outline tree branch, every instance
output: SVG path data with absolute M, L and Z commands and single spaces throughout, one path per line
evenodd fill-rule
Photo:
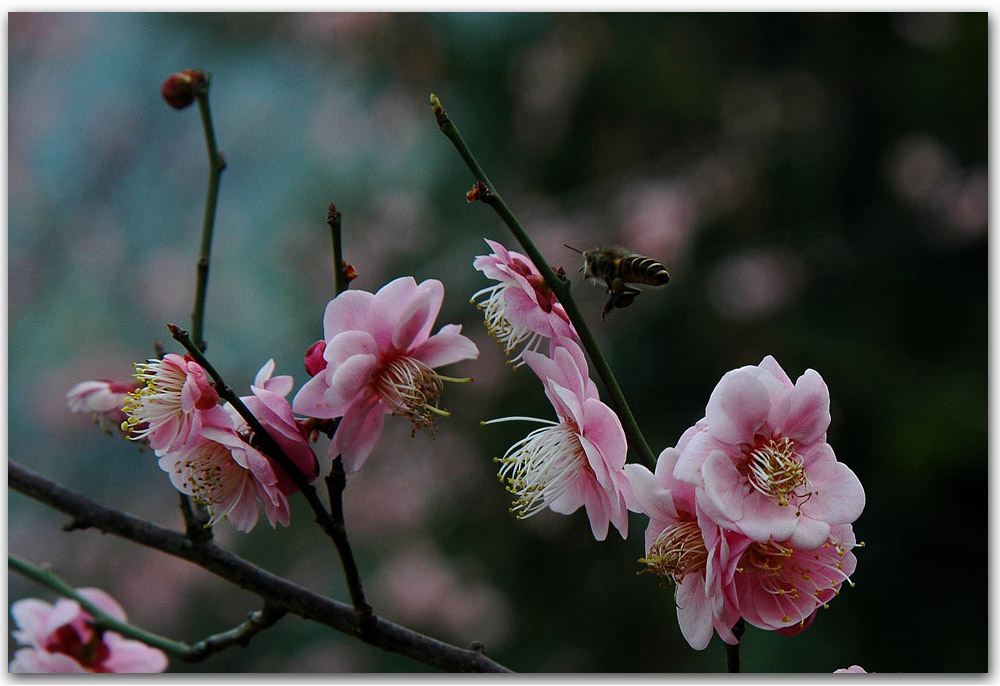
M 188 561 L 259 596 L 274 607 L 330 627 L 360 639 L 358 620 L 352 606 L 321 596 L 236 556 L 210 541 L 194 543 L 181 533 L 101 505 L 36 473 L 13 461 L 8 461 L 8 483 L 10 487 L 72 517 L 78 528 L 93 527 Z M 372 629 L 363 639 L 371 645 L 407 656 L 437 668 L 450 671 L 502 672 L 510 670 L 488 658 L 481 651 L 464 649 L 429 637 L 375 615 Z
M 478 199 L 492 207 L 513 234 L 541 274 L 546 284 L 553 292 L 563 306 L 608 393 L 611 405 L 620 419 L 629 444 L 650 469 L 655 468 L 656 458 L 642 433 L 618 383 L 570 292 L 570 284 L 554 272 L 479 164 L 456 126 L 447 114 L 436 95 L 431 94 L 430 100 L 439 128 L 451 142 L 481 186 L 477 195 Z

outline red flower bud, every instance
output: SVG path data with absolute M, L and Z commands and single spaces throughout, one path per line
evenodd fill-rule
M 310 376 L 314 376 L 326 368 L 327 362 L 324 357 L 324 353 L 326 348 L 326 340 L 319 340 L 308 348 L 305 357 L 305 367 Z
M 164 81 L 161 87 L 161 94 L 165 101 L 172 107 L 176 109 L 183 109 L 192 103 L 198 90 L 206 86 L 206 80 L 202 69 L 196 70 L 186 70 L 172 74 Z

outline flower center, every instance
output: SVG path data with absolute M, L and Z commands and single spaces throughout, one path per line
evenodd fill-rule
M 124 402 L 123 411 L 126 417 L 121 426 L 122 430 L 133 440 L 142 439 L 162 423 L 182 415 L 181 392 L 187 376 L 179 369 L 171 365 L 164 365 L 158 360 L 151 360 L 147 363 L 136 363 L 134 378 L 142 384 L 127 394 Z M 148 425 L 140 431 L 137 427 L 143 424 Z
M 435 420 L 437 416 L 450 416 L 449 412 L 438 408 L 438 403 L 442 394 L 444 381 L 467 382 L 472 378 L 461 379 L 443 376 L 437 373 L 424 362 L 411 357 L 401 356 L 394 359 L 385 366 L 375 381 L 375 387 L 380 396 L 390 407 L 393 413 L 404 416 L 414 427 L 413 432 L 422 427 L 429 427 L 433 433 L 436 429 Z
M 803 623 L 818 606 L 826 607 L 826 602 L 837 594 L 844 581 L 854 586 L 848 575 L 843 572 L 845 554 L 855 545 L 843 545 L 829 538 L 824 544 L 815 550 L 799 551 L 786 544 L 772 541 L 765 544 L 756 542 L 749 546 L 736 570 L 740 574 L 754 574 L 761 589 L 772 596 L 784 613 L 783 622 L 791 622 L 796 618 Z
M 45 644 L 45 650 L 50 653 L 61 653 L 70 656 L 82 666 L 90 669 L 95 672 L 103 672 L 103 662 L 111 655 L 108 647 L 104 644 L 101 635 L 95 631 L 86 643 L 73 626 L 69 625 L 64 625 L 55 630 Z
M 788 506 L 788 497 L 807 498 L 810 493 L 797 493 L 796 489 L 809 486 L 802 457 L 794 449 L 794 442 L 786 437 L 777 440 L 771 439 L 765 444 L 751 451 L 748 457 L 748 479 L 753 488 L 764 495 L 775 498 L 780 506 Z
M 247 472 L 233 460 L 232 453 L 225 445 L 212 441 L 206 441 L 184 455 L 177 467 L 177 472 L 185 477 L 181 482 L 180 490 L 193 496 L 208 505 L 213 515 L 209 525 L 214 525 L 228 513 L 228 509 L 236 500 L 235 496 L 244 488 L 247 476 Z M 221 505 L 224 509 L 217 509 Z
M 647 556 L 638 560 L 648 566 L 640 572 L 651 572 L 680 584 L 688 573 L 703 570 L 707 564 L 708 554 L 700 528 L 695 521 L 682 521 L 668 526 L 660 533 L 651 545 Z
M 509 448 L 503 457 L 494 459 L 501 464 L 498 475 L 501 481 L 505 483 L 507 491 L 516 496 L 510 511 L 520 519 L 531 516 L 555 500 L 574 484 L 584 470 L 588 468 L 586 456 L 575 428 L 565 424 L 552 424 L 535 430 Z
M 524 365 L 523 354 L 525 350 L 537 350 L 544 337 L 525 326 L 514 326 L 506 317 L 505 310 L 506 304 L 504 292 L 508 285 L 501 283 L 481 290 L 473 295 L 471 302 L 484 312 L 484 322 L 489 332 L 499 344 L 503 347 L 505 354 L 509 355 L 519 346 L 524 344 L 524 348 L 512 359 L 507 362 L 515 368 Z M 482 296 L 486 296 L 482 302 L 476 302 Z

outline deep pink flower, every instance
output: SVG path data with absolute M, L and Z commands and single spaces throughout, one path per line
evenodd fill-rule
M 17 651 L 9 666 L 10 673 L 81 673 L 85 672 L 124 673 L 161 673 L 167 666 L 167 657 L 163 652 L 134 640 L 126 639 L 114 631 L 97 632 L 87 623 L 94 618 L 74 600 L 61 597 L 54 605 L 29 597 L 11 604 L 11 614 L 18 629 L 12 632 L 14 639 L 22 645 L 28 646 Z M 96 588 L 81 588 L 76 591 L 88 601 L 113 618 L 123 621 L 127 620 L 124 610 L 110 595 Z
M 326 368 L 327 362 L 323 356 L 326 348 L 326 340 L 318 340 L 307 349 L 304 362 L 306 371 L 310 376 L 314 376 Z
M 212 516 L 209 526 L 227 517 L 238 531 L 250 532 L 258 521 L 258 499 L 263 503 L 267 517 L 273 527 L 277 522 L 287 527 L 290 516 L 288 501 L 278 485 L 278 479 L 269 460 L 243 440 L 235 429 L 231 415 L 220 405 L 198 412 L 189 439 L 176 450 L 163 452 L 158 464 L 170 477 L 172 484 L 181 492 L 194 497 L 206 504 Z
M 285 397 L 292 390 L 294 382 L 293 377 L 284 375 L 271 378 L 276 364 L 272 358 L 259 370 L 251 387 L 253 395 L 241 397 L 242 401 L 263 426 L 289 459 L 296 465 L 307 481 L 311 482 L 318 476 L 319 470 L 318 462 L 308 440 L 302 433 L 292 413 L 291 407 Z M 277 486 L 286 495 L 296 492 L 298 488 L 282 467 L 265 455 L 278 479 Z M 236 411 L 227 405 L 237 431 L 241 433 L 249 433 L 249 428 Z
M 523 353 L 525 361 L 543 382 L 546 394 L 557 414 L 558 422 L 520 417 L 492 420 L 486 424 L 517 419 L 528 419 L 545 425 L 511 446 L 502 458 L 499 476 L 516 499 L 511 510 L 520 518 L 528 517 L 546 507 L 559 514 L 570 514 L 584 505 L 596 540 L 605 540 L 611 522 L 623 537 L 627 537 L 628 522 L 626 501 L 629 485 L 623 469 L 627 450 L 625 435 L 619 420 L 613 411 L 598 398 L 597 388 L 589 376 L 586 360 L 578 345 L 569 338 L 556 338 L 551 342 L 551 358 L 528 350 Z
M 474 293 L 472 300 L 485 314 L 485 323 L 490 332 L 509 354 L 523 345 L 522 351 L 508 363 L 516 367 L 524 364 L 522 353 L 526 350 L 535 351 L 544 339 L 559 337 L 578 338 L 562 305 L 558 302 L 534 264 L 527 256 L 508 250 L 499 243 L 485 239 L 493 253 L 476 257 L 472 266 L 499 283 Z
M 646 514 L 650 519 L 645 534 L 646 556 L 639 561 L 647 565 L 647 570 L 665 578 L 676 585 L 675 602 L 679 626 L 686 640 L 696 650 L 703 650 L 710 641 L 714 629 L 725 643 L 735 644 L 739 641 L 731 630 L 739 617 L 734 579 L 737 559 L 752 541 L 738 532 L 727 531 L 704 516 L 697 502 L 695 486 L 674 479 L 672 474 L 680 453 L 675 448 L 668 448 L 659 455 L 654 474 L 640 464 L 627 464 L 624 468 L 631 486 L 629 509 Z
M 447 325 L 431 336 L 430 332 L 442 304 L 444 291 L 440 281 L 429 279 L 418 285 L 412 277 L 403 277 L 390 282 L 374 294 L 358 290 L 345 291 L 327 305 L 324 317 L 324 339 L 327 343 L 323 356 L 328 365 L 300 389 L 292 402 L 295 413 L 317 418 L 343 417 L 328 451 L 331 457 L 343 456 L 345 470 L 352 473 L 361 467 L 372 451 L 381 433 L 385 414 L 402 414 L 417 428 L 427 426 L 433 429 L 435 417 L 449 414 L 438 407 L 444 381 L 461 381 L 435 373 L 434 368 L 479 356 L 474 342 L 461 335 L 461 325 Z
M 734 527 L 758 542 L 787 541 L 796 548 L 807 550 L 819 547 L 830 537 L 831 526 L 852 523 L 861 513 L 865 500 L 864 490 L 854 473 L 836 458 L 825 437 L 830 420 L 828 389 L 818 373 L 809 369 L 793 384 L 772 356 L 766 356 L 758 366 L 746 366 L 725 374 L 711 395 L 704 418 L 686 433 L 673 476 L 705 490 L 705 511 L 718 523 Z
M 805 549 L 787 541 L 762 543 L 754 542 L 746 548 L 738 562 L 735 582 L 740 612 L 746 621 L 762 629 L 773 630 L 795 627 L 806 628 L 813 618 L 816 611 L 837 595 L 844 581 L 851 585 L 849 578 L 856 566 L 856 558 L 851 551 L 857 545 L 851 525 L 832 526 L 829 538 L 816 549 Z
M 123 409 L 127 417 L 121 428 L 134 440 L 147 439 L 150 445 L 158 455 L 175 448 L 184 443 L 188 438 L 196 410 L 205 410 L 216 406 L 219 400 L 218 393 L 211 384 L 205 371 L 199 364 L 190 358 L 171 353 L 161 359 L 150 359 L 146 363 L 136 364 L 135 378 L 143 385 L 127 395 Z

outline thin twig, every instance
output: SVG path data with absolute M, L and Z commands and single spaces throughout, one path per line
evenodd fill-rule
M 265 602 L 262 608 L 248 614 L 247 620 L 232 629 L 209 636 L 191 646 L 185 660 L 191 662 L 199 662 L 214 654 L 234 645 L 245 647 L 255 635 L 272 626 L 285 615 L 285 611 Z
M 327 223 L 331 230 L 331 235 L 333 255 L 334 271 L 335 296 L 340 294 L 347 290 L 348 284 L 344 271 L 344 263 L 342 246 L 341 225 L 342 215 L 336 208 L 334 203 L 330 203 L 327 218 Z
M 570 292 L 570 284 L 554 272 L 479 164 L 456 126 L 443 108 L 437 96 L 431 93 L 430 99 L 439 128 L 452 143 L 478 182 L 486 187 L 479 190 L 478 199 L 491 206 L 511 231 L 543 277 L 546 284 L 553 292 L 563 306 L 609 395 L 610 402 L 620 419 L 629 444 L 645 463 L 652 469 L 656 463 L 656 458 L 642 433 L 618 383 Z
M 197 264 L 197 278 L 191 328 L 192 338 L 201 350 L 205 350 L 205 342 L 203 338 L 203 324 L 209 272 L 211 248 L 221 175 L 227 164 L 217 146 L 208 98 L 208 91 L 210 83 L 210 76 L 206 74 L 205 85 L 195 92 L 205 137 L 209 163 L 209 175 L 203 221 L 199 258 Z
M 314 593 L 230 553 L 211 541 L 195 547 L 183 534 L 104 506 L 31 471 L 13 461 L 8 461 L 8 486 L 55 509 L 70 515 L 80 528 L 93 527 L 188 561 L 257 595 L 275 607 L 333 628 L 346 634 L 359 638 L 358 623 L 353 607 Z M 485 656 L 480 650 L 468 650 L 431 638 L 376 616 L 371 632 L 362 638 L 371 645 L 407 656 L 437 668 L 450 671 L 493 672 L 509 670 Z
M 737 639 L 737 643 L 732 645 L 728 644 L 725 645 L 726 652 L 727 672 L 732 673 L 739 673 L 741 669 L 740 649 L 741 645 L 741 638 L 745 630 L 745 622 L 741 617 L 732 628 L 732 632 Z

